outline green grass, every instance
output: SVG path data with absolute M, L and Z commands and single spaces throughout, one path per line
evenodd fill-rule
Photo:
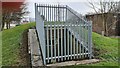
M 16 64 L 19 60 L 19 50 L 20 46 L 19 43 L 20 43 L 23 31 L 29 28 L 30 27 L 35 26 L 35 23 L 28 23 L 30 24 L 26 24 L 18 26 L 14 28 L 2 31 L 2 65 L 12 65 Z M 95 56 L 97 58 L 103 59 L 102 60 L 102 61 L 98 63 L 97 63 L 82 65 L 71 66 L 71 68 L 76 67 L 74 68 L 79 68 L 79 66 L 117 66 L 118 64 L 118 39 L 114 38 L 105 37 L 93 32 L 92 34 L 93 44 L 94 48 L 98 51 L 95 53 L 99 55 Z
M 72 67 L 87 66 L 118 66 L 118 39 L 116 38 L 105 37 L 93 32 L 92 35 L 93 43 L 93 47 L 96 48 L 94 49 L 98 51 L 94 53 L 96 53 L 99 54 L 94 57 L 101 59 L 101 62 L 90 64 L 81 65 L 73 66 Z
M 0 68 L 1 68 L 2 64 L 2 32 L 0 32 Z
M 103 66 L 101 65 L 112 66 L 117 66 L 118 64 L 118 39 L 114 38 L 106 37 L 100 35 L 96 33 L 93 33 L 93 44 L 96 49 L 99 49 L 99 53 L 98 51 L 99 55 L 97 57 L 102 59 L 103 60 L 105 61 L 103 62 L 102 62 L 95 64 L 90 64 L 93 65 L 99 65 Z
M 18 26 L 15 27 L 7 30 L 2 31 L 2 65 L 6 66 L 10 66 L 16 64 L 18 61 L 19 63 L 19 52 L 20 44 L 22 36 L 23 31 L 33 26 L 35 26 L 35 23 L 28 23 L 30 24 L 26 24 Z

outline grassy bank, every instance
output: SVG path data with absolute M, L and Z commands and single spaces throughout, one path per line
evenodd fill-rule
M 82 67 L 86 66 L 97 66 L 97 67 L 98 68 L 98 66 L 104 66 L 103 68 L 108 68 L 110 67 L 105 67 L 105 66 L 114 66 L 118 66 L 118 40 L 120 40 L 120 39 L 116 38 L 105 37 L 93 32 L 92 35 L 93 46 L 94 50 L 94 54 L 95 58 L 101 59 L 101 62 L 89 64 L 81 65 L 79 65 L 75 66 L 77 65 L 70 67 L 73 68 L 71 67 L 78 68 L 80 67 L 78 66 L 84 66 Z M 91 67 L 89 68 L 93 68 L 95 67 Z M 88 67 L 84 67 L 86 68 Z
M 17 65 L 15 64 L 19 63 L 20 56 L 19 55 L 20 51 L 19 53 L 20 44 L 22 36 L 22 34 L 24 31 L 25 30 L 33 26 L 35 26 L 35 23 L 28 23 L 30 24 L 26 24 L 18 26 L 17 27 L 2 31 L 2 65 L 6 66 Z
M 98 58 L 102 59 L 102 62 L 94 64 L 90 64 L 92 65 L 101 66 L 118 66 L 118 39 L 114 38 L 106 37 L 100 35 L 96 33 L 93 33 L 93 37 L 92 35 L 93 39 L 93 42 L 94 48 L 98 51 L 94 53 L 98 54 L 96 56 L 96 58 Z
M 19 57 L 20 59 L 19 55 L 20 51 L 19 51 L 21 39 L 23 31 L 33 26 L 35 26 L 35 23 L 31 23 L 27 24 L 21 25 L 11 29 L 5 30 L 2 32 L 2 61 L 3 65 L 9 66 L 17 64 L 19 61 Z M 117 66 L 118 64 L 118 39 L 114 38 L 105 37 L 93 32 L 92 36 L 93 40 L 93 46 L 95 50 L 94 52 L 95 58 L 103 59 L 102 60 L 102 61 L 98 63 L 84 65 L 70 66 L 72 67 L 87 66 Z
M 2 32 L 0 32 L 0 68 L 1 68 L 2 64 Z

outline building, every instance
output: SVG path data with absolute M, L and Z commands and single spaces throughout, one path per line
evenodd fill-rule
M 104 13 L 104 17 L 106 18 L 104 18 L 107 24 L 103 26 L 103 20 L 102 15 L 103 15 L 101 12 L 100 14 L 96 14 L 86 15 L 86 17 L 87 19 L 92 21 L 93 27 L 92 27 L 94 32 L 96 32 L 100 34 L 101 34 L 105 33 L 103 34 L 107 36 L 119 36 L 120 36 L 120 30 L 119 32 L 120 28 L 120 13 L 116 14 L 112 13 L 107 14 L 109 13 Z M 108 31 L 108 34 L 108 35 L 107 34 L 107 33 L 104 32 L 104 31 L 106 27 Z

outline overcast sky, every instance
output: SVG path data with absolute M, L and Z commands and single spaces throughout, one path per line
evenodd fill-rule
M 88 3 L 89 5 L 88 0 L 26 0 L 26 1 L 28 4 L 28 11 L 31 13 L 27 16 L 34 18 L 35 18 L 35 14 L 34 3 L 47 4 L 58 4 L 58 3 L 62 5 L 67 5 L 79 13 L 81 13 L 83 15 L 88 13 L 89 12 L 93 12 L 95 11 L 88 6 Z M 94 0 L 95 1 L 93 2 L 97 2 L 100 0 Z M 119 0 L 115 0 L 113 1 L 117 1 Z M 91 0 L 92 2 L 93 0 Z M 90 0 L 89 0 L 89 1 L 90 1 Z

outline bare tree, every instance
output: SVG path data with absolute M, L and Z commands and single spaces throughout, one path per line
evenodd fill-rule
M 106 36 L 108 36 L 108 33 L 110 29 L 111 29 L 113 25 L 116 25 L 114 24 L 118 21 L 117 20 L 112 23 L 110 23 L 109 24 L 108 19 L 113 18 L 111 17 L 112 15 L 111 14 L 117 15 L 118 10 L 119 10 L 118 6 L 118 2 L 115 2 L 111 0 L 107 1 L 109 0 L 101 0 L 98 2 L 88 0 L 89 6 L 90 7 L 94 10 L 96 14 L 101 14 L 102 16 L 101 15 L 102 21 L 102 27 L 103 25 L 102 30 L 104 34 L 105 32 L 105 34 L 102 35 L 105 35 L 106 33 Z M 108 25 L 109 25 L 109 26 L 108 27 Z

